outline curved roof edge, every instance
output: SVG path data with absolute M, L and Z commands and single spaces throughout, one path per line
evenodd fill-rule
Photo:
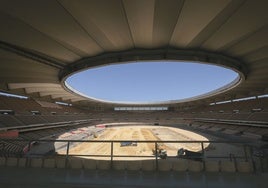
M 248 72 L 248 68 L 240 61 L 231 57 L 226 56 L 221 54 L 200 50 L 192 50 L 170 49 L 134 49 L 126 51 L 120 52 L 116 52 L 106 53 L 93 57 L 85 58 L 78 61 L 70 64 L 67 66 L 60 72 L 59 77 L 64 88 L 67 91 L 84 98 L 87 100 L 114 105 L 164 105 L 189 102 L 197 100 L 203 99 L 221 94 L 234 88 L 240 84 L 246 79 Z M 205 94 L 200 95 L 193 97 L 180 100 L 174 100 L 155 102 L 121 102 L 101 100 L 87 96 L 75 90 L 66 83 L 66 80 L 69 76 L 87 69 L 103 66 L 114 64 L 127 63 L 139 61 L 161 61 L 159 60 L 172 61 L 185 61 L 209 64 L 220 66 L 230 69 L 238 73 L 238 77 L 230 83 L 224 86 L 212 91 Z

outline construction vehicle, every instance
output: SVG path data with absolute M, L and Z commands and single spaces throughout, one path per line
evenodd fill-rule
M 198 161 L 202 161 L 203 159 L 203 153 L 192 151 L 182 148 L 180 148 L 177 152 L 177 157 L 180 158 L 189 159 Z
M 120 142 L 120 147 L 129 146 L 137 146 L 137 142 L 127 141 L 123 141 L 125 142 Z
M 164 148 L 163 144 L 157 144 L 157 150 L 156 152 L 154 148 L 152 151 L 154 156 L 155 155 L 156 155 L 162 159 L 166 159 L 167 157 L 167 152 Z

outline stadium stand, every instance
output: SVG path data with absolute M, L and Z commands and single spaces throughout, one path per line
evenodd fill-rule
M 192 187 L 267 188 L 268 168 L 268 91 L 267 84 L 268 76 L 267 49 L 268 18 L 267 9 L 268 5 L 266 0 L 219 0 L 215 1 L 163 0 L 133 1 L 129 0 L 85 1 L 68 0 L 30 1 L 2 0 L 0 8 L 0 90 L 0 187 L 68 187 L 182 187 Z M 72 75 L 85 69 L 108 65 L 152 60 L 159 61 L 181 61 L 202 63 L 225 67 L 238 73 L 238 77 L 233 82 L 206 94 L 181 100 L 159 101 L 155 103 L 127 103 L 104 101 L 87 97 L 69 87 L 65 81 Z M 191 152 L 201 154 L 197 161 L 188 156 L 184 158 L 168 154 L 167 159 L 161 159 L 157 154 L 157 142 L 153 143 L 156 151 L 144 160 L 139 160 L 139 156 L 135 156 L 135 160 L 118 160 L 119 156 L 113 156 L 113 147 L 116 142 L 98 138 L 104 129 L 131 125 L 141 125 L 170 127 L 199 134 L 212 140 L 207 143 L 183 136 L 200 149 Z M 93 152 L 90 157 L 69 152 L 82 142 L 89 143 L 93 140 L 108 143 L 104 156 L 97 156 Z M 227 144 L 233 151 L 227 151 Z M 180 137 L 176 134 L 175 141 Z M 198 75 L 188 75 L 193 78 Z M 167 135 L 173 135 L 171 130 Z
M 111 170 L 122 171 L 142 171 L 146 172 L 151 171 L 155 171 L 156 167 L 156 164 L 154 160 L 134 161 L 114 161 L 111 167 L 111 161 L 103 160 L 96 160 L 76 158 L 69 158 L 67 164 L 64 158 L 52 159 L 54 158 L 31 158 L 30 161 L 24 162 L 26 158 L 16 158 L 12 157 L 6 158 L 1 157 L 0 160 L 0 166 L 14 166 L 37 168 L 61 168 L 80 169 L 84 169 L 93 170 L 97 169 L 101 171 Z M 171 161 L 167 160 L 162 160 L 158 161 L 158 171 L 167 172 L 175 171 L 178 172 L 182 172 L 186 171 L 193 172 L 200 172 L 204 170 L 208 172 L 230 172 L 234 173 L 236 172 L 249 173 L 253 171 L 251 163 L 243 161 L 237 161 L 239 162 L 231 161 L 205 161 L 205 168 L 202 163 L 197 161 L 182 159 L 184 160 L 175 160 Z

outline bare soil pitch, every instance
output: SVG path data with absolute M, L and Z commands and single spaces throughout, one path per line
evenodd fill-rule
M 144 141 L 148 140 L 157 141 L 157 140 L 172 141 L 176 140 L 177 141 L 181 140 L 185 141 L 202 140 L 209 140 L 201 135 L 185 130 L 171 127 L 157 126 L 112 126 L 114 127 L 107 128 L 99 135 L 93 140 L 125 140 L 123 141 L 131 140 Z M 120 143 L 114 143 L 113 152 L 114 155 L 135 156 L 153 156 L 153 151 L 155 148 L 155 143 L 138 143 L 137 146 L 120 146 Z M 76 155 L 83 155 L 87 154 L 94 155 L 110 155 L 111 151 L 111 143 L 100 142 L 98 143 L 82 143 L 70 148 L 69 154 Z M 198 143 L 164 143 L 159 145 L 160 148 L 167 150 L 168 156 L 176 156 L 178 148 L 182 148 L 188 149 L 192 151 L 201 151 L 201 145 Z M 132 157 L 116 158 L 113 159 L 124 160 L 137 159 L 136 157 Z M 107 157 L 91 157 L 89 158 L 110 159 Z M 208 143 L 204 146 L 207 147 Z

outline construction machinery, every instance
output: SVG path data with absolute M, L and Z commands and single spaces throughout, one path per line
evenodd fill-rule
M 137 142 L 127 141 L 123 141 L 125 142 L 120 142 L 120 147 L 129 146 L 137 146 Z
M 152 151 L 154 156 L 155 155 L 156 155 L 162 159 L 166 159 L 167 157 L 167 152 L 164 148 L 164 145 L 162 144 L 157 144 L 157 150 L 153 149 Z

